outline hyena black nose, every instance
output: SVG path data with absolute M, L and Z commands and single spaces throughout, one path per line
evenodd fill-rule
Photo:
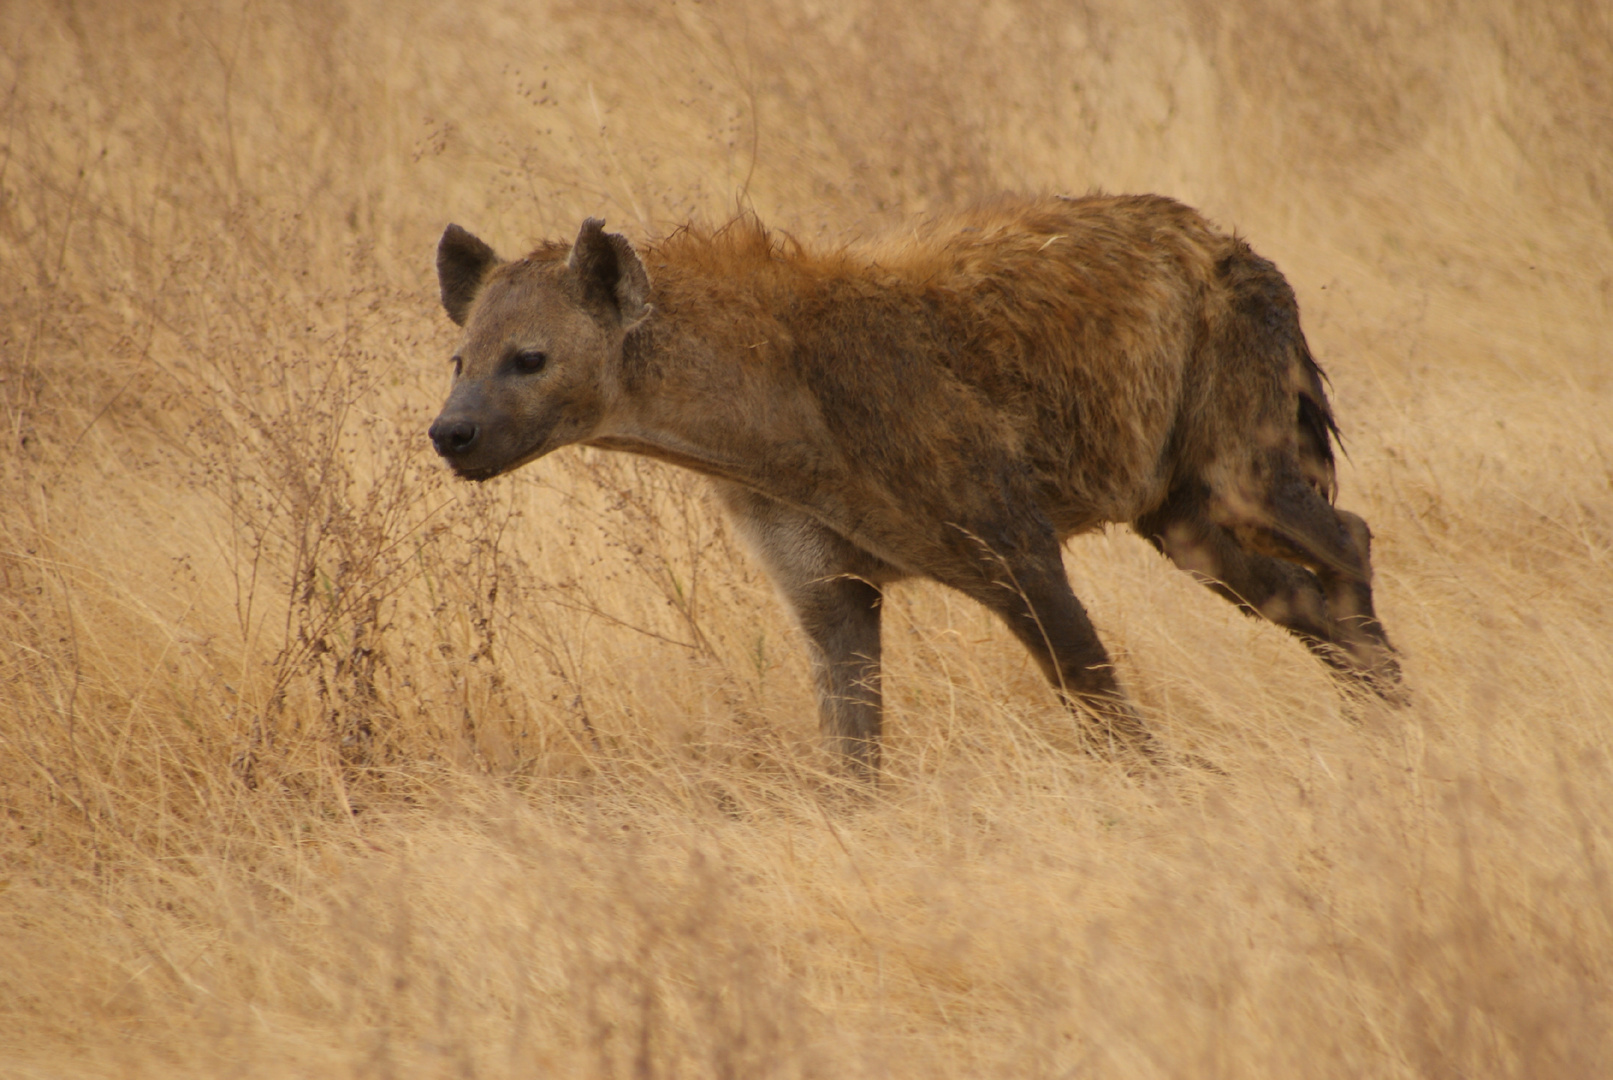
M 476 442 L 479 434 L 479 429 L 475 422 L 465 419 L 438 419 L 429 430 L 430 437 L 438 453 L 445 458 L 452 458 L 469 452 Z

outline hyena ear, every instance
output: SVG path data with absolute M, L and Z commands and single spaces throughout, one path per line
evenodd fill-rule
M 450 224 L 441 237 L 437 253 L 437 268 L 443 305 L 454 323 L 463 326 L 487 273 L 501 261 L 490 246 L 456 224 Z
M 620 234 L 606 234 L 601 219 L 589 218 L 583 223 L 567 264 L 580 278 L 586 296 L 605 307 L 617 316 L 624 331 L 632 329 L 654 312 L 649 302 L 650 282 L 642 262 L 628 240 Z

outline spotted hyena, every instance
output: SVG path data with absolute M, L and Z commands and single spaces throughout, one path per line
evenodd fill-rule
M 436 257 L 444 307 L 465 332 L 453 357 L 453 391 L 429 435 L 459 476 L 484 481 L 572 443 L 642 454 L 705 473 L 799 620 L 813 654 L 823 732 L 858 772 L 878 768 L 881 590 L 904 577 L 927 576 L 970 596 L 1000 615 L 1062 695 L 1110 738 L 1146 748 L 1149 741 L 1061 564 L 1061 543 L 1072 535 L 1122 521 L 1223 597 L 1288 629 L 1347 680 L 1391 699 L 1399 693 L 1399 664 L 1373 609 L 1368 527 L 1358 515 L 1335 508 L 1334 418 L 1289 285 L 1273 264 L 1187 207 L 1163 197 L 1004 198 L 870 242 L 815 251 L 746 217 L 714 230 L 690 226 L 640 248 L 589 218 L 572 243 L 550 242 L 511 262 L 456 225 L 445 230 Z

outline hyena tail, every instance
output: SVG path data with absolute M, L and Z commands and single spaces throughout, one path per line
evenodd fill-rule
M 1230 304 L 1219 345 L 1224 364 L 1233 367 L 1249 364 L 1271 376 L 1249 419 L 1259 426 L 1280 425 L 1281 441 L 1287 444 L 1287 424 L 1294 424 L 1294 455 L 1304 482 L 1331 505 L 1337 493 L 1335 453 L 1341 437 L 1326 392 L 1326 376 L 1312 354 L 1300 325 L 1298 304 L 1291 287 L 1275 265 L 1253 252 L 1243 240 L 1234 238 L 1216 267 Z
M 1298 455 L 1304 476 L 1314 489 L 1331 503 L 1336 500 L 1337 486 L 1334 448 L 1343 444 L 1325 389 L 1326 377 L 1301 335 L 1297 346 L 1298 406 L 1297 415 Z

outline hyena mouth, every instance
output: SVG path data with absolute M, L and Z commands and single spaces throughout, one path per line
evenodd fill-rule
M 455 467 L 454 471 L 459 478 L 476 482 L 484 482 L 498 476 L 504 469 L 498 466 L 475 469 L 471 469 Z
M 502 463 L 478 468 L 463 467 L 451 462 L 451 466 L 459 478 L 477 482 L 483 482 L 512 471 L 545 454 L 551 448 L 546 445 L 548 441 L 546 437 L 531 445 L 529 449 Z

